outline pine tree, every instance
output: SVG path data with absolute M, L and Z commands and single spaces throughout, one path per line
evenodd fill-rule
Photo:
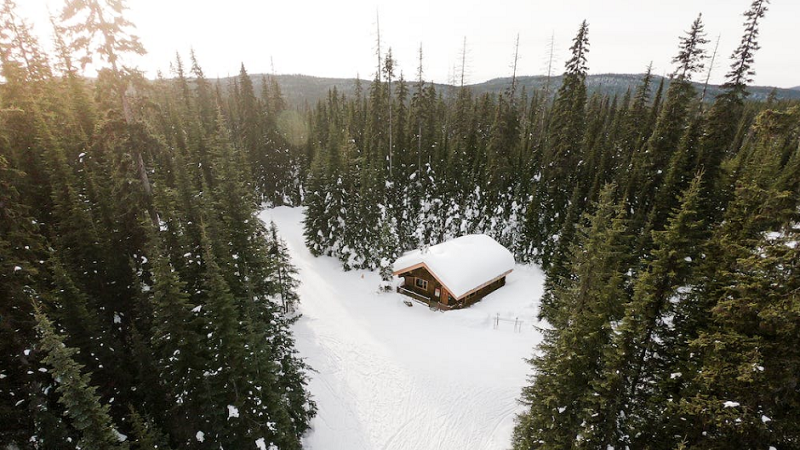
M 130 418 L 134 439 L 132 439 L 133 447 L 138 450 L 168 450 L 169 448 L 166 442 L 166 437 L 157 428 L 153 421 L 141 415 L 130 405 Z
M 763 18 L 768 8 L 769 0 L 753 0 L 749 9 L 744 14 L 746 19 L 744 25 L 745 29 L 740 44 L 734 52 L 732 56 L 733 62 L 731 65 L 731 69 L 726 76 L 726 83 L 722 86 L 728 89 L 728 95 L 742 99 L 747 95 L 746 88 L 747 83 L 753 82 L 751 77 L 756 74 L 752 68 L 754 60 L 754 54 L 760 47 L 757 41 L 759 30 L 758 26 L 759 20 Z
M 393 271 L 392 267 L 399 254 L 399 239 L 396 233 L 396 226 L 391 217 L 388 217 L 388 212 L 382 212 L 380 225 L 378 246 L 379 256 L 378 266 L 382 282 L 381 289 L 387 291 L 392 290 Z
M 5 52 L 0 59 L 5 66 L 13 61 L 19 63 L 26 79 L 35 85 L 52 77 L 52 71 L 46 55 L 42 50 L 30 26 L 26 21 L 19 17 L 16 11 L 16 3 L 12 0 L 5 0 L 0 8 L 0 19 L 4 30 L 0 34 L 0 44 Z M 3 71 L 9 71 L 6 66 Z
M 696 330 L 680 329 L 681 325 L 676 319 L 680 310 L 685 307 L 685 298 L 693 281 L 694 269 L 702 254 L 706 231 L 698 212 L 700 201 L 701 175 L 697 175 L 682 197 L 680 209 L 675 209 L 664 230 L 652 232 L 654 245 L 648 265 L 635 282 L 631 301 L 626 305 L 624 316 L 618 326 L 604 381 L 605 389 L 601 396 L 611 396 L 608 417 L 618 416 L 616 435 L 620 442 L 608 442 L 611 446 L 621 445 L 640 446 L 652 442 L 653 437 L 661 443 L 659 448 L 674 448 L 677 444 L 672 426 L 674 418 L 663 414 L 664 408 L 676 398 L 674 374 L 682 372 L 677 368 L 686 363 L 679 358 L 685 357 L 686 341 L 671 339 L 679 331 L 681 337 Z
M 674 78 L 680 80 L 691 80 L 692 73 L 701 72 L 704 67 L 705 50 L 701 47 L 709 42 L 705 37 L 704 26 L 702 22 L 702 14 L 699 14 L 697 18 L 692 24 L 691 29 L 685 34 L 687 35 L 680 38 L 679 52 L 677 56 L 673 58 L 673 63 L 678 65 L 676 70 L 673 74 Z
M 269 229 L 269 252 L 272 262 L 272 270 L 275 288 L 274 290 L 280 299 L 280 304 L 284 314 L 289 314 L 295 312 L 299 304 L 299 297 L 296 290 L 299 285 L 297 269 L 293 266 L 290 260 L 289 251 L 284 240 L 278 234 L 277 228 L 274 222 L 271 222 Z
M 703 271 L 704 282 L 697 298 L 711 316 L 703 328 L 690 341 L 695 367 L 682 402 L 676 405 L 674 414 L 682 416 L 690 427 L 685 431 L 690 445 L 700 448 L 753 447 L 767 441 L 772 445 L 792 445 L 799 437 L 788 412 L 797 408 L 798 394 L 795 383 L 797 362 L 796 340 L 798 319 L 796 288 L 797 250 L 793 243 L 797 238 L 797 196 L 789 193 L 765 189 L 751 183 L 739 187 L 722 224 L 715 233 L 708 252 L 715 262 Z
M 81 373 L 82 366 L 75 362 L 73 357 L 78 350 L 64 346 L 64 339 L 56 331 L 52 323 L 37 306 L 35 315 L 40 336 L 41 350 L 47 355 L 43 360 L 50 368 L 53 379 L 57 384 L 56 391 L 61 395 L 59 402 L 64 406 L 71 425 L 79 434 L 78 444 L 81 448 L 92 449 L 127 449 L 128 445 L 122 442 L 109 414 L 109 407 L 100 403 L 100 399 L 96 393 L 96 387 L 91 385 L 90 375 Z
M 197 403 L 204 385 L 202 366 L 205 356 L 200 349 L 200 327 L 198 310 L 190 303 L 190 297 L 185 290 L 185 286 L 167 260 L 161 255 L 160 246 L 155 246 L 152 254 L 154 270 L 153 275 L 155 283 L 151 291 L 151 296 L 153 314 L 150 346 L 160 382 L 168 397 L 169 421 L 173 436 L 180 442 L 186 442 L 193 438 L 197 427 L 195 416 L 198 410 L 202 410 L 202 406 Z
M 492 127 L 491 136 L 487 149 L 487 173 L 486 178 L 492 192 L 501 194 L 511 187 L 516 176 L 517 162 L 516 156 L 519 134 L 518 130 L 519 126 L 518 114 L 512 98 L 508 100 L 501 94 L 498 99 L 496 116 Z
M 626 214 L 623 208 L 616 206 L 613 198 L 615 186 L 609 185 L 603 189 L 596 212 L 587 219 L 589 225 L 580 229 L 572 254 L 573 275 L 554 291 L 559 309 L 552 314 L 554 328 L 544 330 L 545 340 L 540 347 L 541 355 L 530 360 L 536 375 L 531 377 L 532 385 L 523 389 L 522 401 L 529 409 L 518 417 L 513 438 L 513 449 L 539 448 L 566 448 L 579 447 L 596 448 L 606 437 L 603 427 L 611 423 L 612 418 L 591 413 L 599 410 L 591 388 L 600 381 L 603 365 L 603 352 L 614 336 L 614 324 L 622 315 L 626 297 L 624 286 L 626 257 L 629 247 L 625 222 Z
M 640 157 L 634 161 L 633 173 L 629 179 L 629 185 L 626 190 L 634 207 L 634 213 L 631 225 L 633 230 L 638 233 L 642 231 L 640 246 L 642 254 L 646 254 L 650 246 L 650 230 L 663 230 L 664 222 L 649 220 L 669 170 L 669 164 L 675 151 L 678 147 L 689 117 L 690 106 L 695 96 L 695 90 L 688 80 L 692 69 L 697 69 L 703 53 L 698 46 L 705 42 L 703 38 L 702 23 L 698 17 L 687 36 L 682 38 L 679 53 L 674 60 L 679 64 L 676 73 L 679 76 L 670 83 L 665 102 L 654 128 Z
M 731 186 L 725 182 L 725 174 L 722 169 L 722 164 L 726 157 L 731 156 L 735 153 L 735 149 L 731 148 L 740 122 L 743 116 L 744 100 L 748 95 L 746 87 L 755 73 L 752 67 L 754 60 L 754 54 L 760 47 L 757 41 L 759 20 L 764 17 L 769 0 L 754 0 L 745 15 L 744 33 L 740 44 L 732 55 L 733 62 L 723 85 L 725 92 L 718 97 L 707 115 L 705 130 L 699 144 L 697 166 L 706 172 L 703 194 L 706 200 L 703 210 L 709 221 L 715 221 L 719 219 L 725 204 L 731 195 Z
M 35 359 L 24 353 L 36 339 L 31 305 L 27 294 L 41 285 L 42 270 L 38 262 L 45 258 L 45 241 L 39 233 L 39 227 L 29 215 L 29 209 L 22 200 L 18 187 L 24 175 L 10 166 L 4 155 L 8 149 L 0 138 L 0 202 L 3 206 L 0 210 L 0 315 L 3 319 L 0 324 L 0 372 L 3 376 L 3 390 L 6 394 L 0 400 L 0 421 L 3 425 L 0 435 L 1 441 L 21 443 L 27 441 L 38 423 L 47 423 L 39 437 L 46 441 L 52 436 L 57 445 L 63 442 L 66 437 L 58 425 L 61 420 L 44 407 L 32 407 L 32 414 L 20 414 L 19 400 L 29 398 L 28 371 L 34 370 Z M 41 395 L 30 395 L 30 401 L 24 404 L 45 403 Z
M 123 64 L 123 58 L 130 54 L 142 55 L 146 53 L 138 37 L 133 33 L 134 25 L 124 17 L 124 13 L 127 9 L 124 0 L 67 0 L 60 14 L 59 28 L 68 38 L 67 47 L 78 60 L 82 69 L 91 64 L 100 69 L 104 63 L 110 66 L 105 70 L 100 70 L 98 78 L 98 90 L 108 89 L 104 99 L 109 108 L 120 112 L 128 128 L 127 132 L 131 138 L 127 149 L 131 157 L 133 170 L 138 176 L 145 199 L 144 209 L 147 210 L 154 225 L 158 225 L 157 213 L 150 203 L 152 195 L 152 188 L 142 149 L 141 138 L 146 138 L 139 126 L 128 92 L 139 75 L 136 71 Z
M 581 171 L 584 159 L 582 144 L 585 127 L 585 106 L 587 98 L 585 80 L 587 69 L 586 63 L 589 43 L 587 22 L 583 21 L 570 49 L 573 54 L 566 64 L 566 70 L 553 107 L 549 132 L 549 145 L 543 156 L 541 178 L 538 184 L 539 188 L 534 196 L 528 212 L 529 221 L 535 223 L 527 225 L 529 229 L 539 230 L 533 244 L 542 250 L 541 261 L 545 267 L 549 266 L 554 251 L 553 238 L 564 226 L 564 215 L 578 175 Z
M 126 69 L 119 64 L 124 54 L 131 52 L 140 55 L 146 53 L 137 36 L 130 33 L 134 25 L 122 16 L 127 8 L 123 0 L 68 0 L 61 13 L 60 18 L 66 32 L 71 38 L 70 47 L 77 57 L 82 68 L 95 62 L 96 58 L 109 64 L 114 72 Z M 87 19 L 81 18 L 85 14 Z

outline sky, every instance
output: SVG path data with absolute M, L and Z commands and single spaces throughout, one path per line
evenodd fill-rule
M 671 58 L 677 53 L 678 39 L 702 12 L 711 53 L 719 36 L 719 49 L 710 82 L 721 84 L 742 34 L 743 14 L 752 0 L 460 0 L 456 1 L 426 0 L 381 1 L 369 0 L 128 0 L 128 15 L 149 54 L 129 62 L 154 77 L 159 69 L 167 76 L 177 51 L 186 62 L 192 47 L 207 77 L 235 75 L 243 62 L 249 73 L 304 74 L 313 76 L 374 78 L 377 65 L 378 22 L 382 54 L 391 47 L 398 70 L 408 79 L 416 79 L 420 44 L 423 50 L 424 79 L 447 83 L 460 75 L 463 47 L 466 38 L 465 82 L 476 83 L 512 74 L 516 36 L 519 40 L 517 75 L 539 75 L 547 73 L 551 38 L 554 44 L 553 73 L 562 73 L 572 39 L 583 19 L 589 22 L 590 51 L 588 58 L 589 73 L 642 73 L 651 61 L 655 74 L 668 75 L 672 70 Z M 794 50 L 800 18 L 800 0 L 773 0 L 760 27 L 760 49 L 756 54 L 754 84 L 784 87 L 800 86 L 800 52 Z M 50 31 L 47 10 L 59 11 L 64 0 L 18 0 L 19 13 L 29 21 L 48 43 Z M 694 77 L 704 81 L 706 73 Z

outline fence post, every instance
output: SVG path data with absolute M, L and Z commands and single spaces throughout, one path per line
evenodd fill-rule
M 517 332 L 518 322 L 518 317 L 515 318 L 514 328 L 514 332 Z

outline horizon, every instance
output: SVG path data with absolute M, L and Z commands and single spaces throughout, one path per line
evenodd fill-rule
M 460 83 L 461 64 L 465 60 L 465 84 L 472 85 L 511 76 L 517 35 L 519 40 L 518 76 L 546 76 L 552 37 L 553 47 L 552 76 L 561 75 L 571 41 L 582 19 L 588 20 L 590 47 L 588 58 L 589 74 L 641 74 L 652 61 L 654 75 L 669 76 L 673 69 L 671 58 L 677 53 L 678 41 L 701 11 L 708 41 L 705 50 L 710 57 L 719 35 L 719 47 L 709 83 L 721 85 L 730 63 L 729 57 L 739 43 L 748 1 L 708 0 L 701 2 L 682 0 L 642 7 L 632 0 L 619 0 L 597 4 L 584 0 L 570 0 L 556 4 L 503 0 L 488 7 L 477 0 L 459 3 L 439 2 L 432 4 L 415 0 L 400 5 L 382 0 L 374 2 L 354 0 L 334 5 L 314 0 L 300 5 L 287 3 L 252 5 L 245 0 L 228 0 L 224 9 L 206 2 L 141 0 L 128 3 L 127 17 L 136 27 L 134 33 L 140 37 L 148 55 L 130 59 L 130 63 L 152 79 L 160 72 L 168 77 L 177 52 L 185 62 L 192 48 L 208 78 L 235 76 L 242 62 L 250 73 L 298 74 L 324 78 L 352 78 L 371 79 L 375 75 L 377 32 L 380 27 L 382 58 L 390 47 L 399 70 L 409 79 L 416 79 L 419 45 L 423 46 L 423 71 L 425 80 L 441 84 Z M 800 3 L 778 2 L 771 4 L 762 23 L 759 38 L 761 48 L 755 55 L 753 85 L 791 89 L 800 85 L 800 53 L 785 51 L 786 42 L 791 42 L 795 18 L 800 16 Z M 34 26 L 44 48 L 52 48 L 47 10 L 60 11 L 63 0 L 40 0 L 18 5 L 21 17 Z M 705 81 L 710 61 L 706 59 L 706 69 L 694 75 L 694 81 Z M 194 19 L 178 21 L 188 10 Z M 466 59 L 462 53 L 466 38 Z
M 252 72 L 245 66 L 250 77 L 261 76 L 292 77 L 306 77 L 319 79 L 340 80 L 356 80 L 357 76 L 349 77 L 341 77 L 313 75 L 302 73 L 280 73 Z M 592 77 L 611 76 L 631 76 L 644 77 L 645 71 L 627 73 L 615 72 L 591 73 L 587 74 L 587 79 Z M 508 80 L 512 78 L 510 75 L 490 78 L 486 80 L 466 83 L 465 82 L 464 87 L 477 86 L 498 80 Z M 800 86 L 782 87 L 778 86 L 753 83 L 748 85 L 749 88 L 775 88 L 781 90 L 800 90 Z M 547 77 L 547 74 L 524 74 L 515 76 L 518 78 L 528 78 Z M 446 86 L 458 86 L 449 84 L 447 81 L 442 82 L 429 80 L 425 80 L 426 83 L 431 83 Z M 222 79 L 235 78 L 239 76 L 238 74 L 230 74 L 223 77 L 215 77 L 215 79 Z M 654 77 L 659 77 L 670 80 L 671 76 L 652 73 Z M 363 82 L 371 83 L 374 78 L 357 78 Z M 723 83 L 717 83 L 709 82 L 709 86 L 721 87 Z M 562 77 L 564 73 L 555 73 L 550 76 L 556 78 Z M 692 83 L 699 84 L 703 84 L 705 80 L 692 80 Z M 406 83 L 411 83 L 415 80 L 410 79 L 406 79 Z M 187 79 L 194 79 L 190 75 Z

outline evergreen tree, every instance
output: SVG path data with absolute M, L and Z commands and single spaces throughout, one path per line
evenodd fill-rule
M 624 209 L 616 205 L 613 198 L 615 186 L 609 185 L 604 188 L 596 212 L 587 219 L 589 225 L 581 228 L 572 253 L 573 275 L 553 292 L 558 309 L 552 315 L 554 328 L 544 331 L 545 339 L 540 347 L 541 355 L 529 360 L 537 375 L 531 377 L 532 385 L 523 389 L 522 402 L 529 409 L 518 418 L 513 437 L 513 449 L 537 448 L 598 447 L 593 439 L 603 442 L 606 437 L 604 428 L 614 419 L 594 413 L 598 399 L 593 398 L 592 385 L 599 383 L 604 366 L 603 357 L 604 349 L 615 336 L 614 325 L 622 315 L 626 297 L 624 286 L 626 254 L 629 250 Z
M 185 291 L 185 284 L 179 279 L 178 275 L 155 247 L 153 253 L 155 283 L 152 290 L 153 315 L 150 347 L 154 358 L 154 362 L 162 388 L 167 396 L 170 426 L 176 441 L 187 444 L 193 439 L 197 426 L 195 413 L 203 408 L 197 403 L 205 384 L 202 373 L 202 363 L 205 357 L 200 349 L 201 339 L 199 335 L 200 327 L 198 311 L 190 302 L 190 297 Z M 142 423 L 142 427 L 148 427 L 148 423 Z
M 681 384 L 676 378 L 686 366 L 686 336 L 698 330 L 685 329 L 679 319 L 682 309 L 690 307 L 685 299 L 692 288 L 694 268 L 700 260 L 706 235 L 705 227 L 699 216 L 701 175 L 697 175 L 682 197 L 680 209 L 675 210 L 663 231 L 652 231 L 654 246 L 649 264 L 634 283 L 632 300 L 625 306 L 625 313 L 617 328 L 616 337 L 605 377 L 605 392 L 600 392 L 603 397 L 614 395 L 609 401 L 613 408 L 607 411 L 607 417 L 621 417 L 617 421 L 616 437 L 623 440 L 607 444 L 638 446 L 660 441 L 660 448 L 673 448 L 679 443 L 671 441 L 675 438 L 675 418 L 663 414 L 664 409 L 680 395 L 675 391 Z
M 740 44 L 733 53 L 732 60 L 731 69 L 726 76 L 726 82 L 723 86 L 728 89 L 729 95 L 740 98 L 747 96 L 746 87 L 747 83 L 752 82 L 752 77 L 755 73 L 752 67 L 754 60 L 754 54 L 760 47 L 757 41 L 759 30 L 758 26 L 759 20 L 763 18 L 768 8 L 769 0 L 753 0 L 749 9 L 744 14 L 746 19 L 744 25 L 745 29 Z
M 746 87 L 755 73 L 752 67 L 755 52 L 760 48 L 757 39 L 759 32 L 759 22 L 765 15 L 769 0 L 754 0 L 745 15 L 744 31 L 741 42 L 733 54 L 731 69 L 726 75 L 726 81 L 723 85 L 725 92 L 717 98 L 707 115 L 705 131 L 699 143 L 697 165 L 706 172 L 703 195 L 706 199 L 704 214 L 712 221 L 719 219 L 725 204 L 731 195 L 731 186 L 726 183 L 722 165 L 725 158 L 734 154 L 736 149 L 731 148 L 740 122 L 743 116 L 744 100 L 748 95 Z
M 120 65 L 121 59 L 126 53 L 144 54 L 145 51 L 137 36 L 132 34 L 133 24 L 122 16 L 127 8 L 123 0 L 67 0 L 60 17 L 64 30 L 71 39 L 70 48 L 77 57 L 82 68 L 94 63 L 96 58 L 109 64 L 115 73 L 124 67 Z
M 678 55 L 673 60 L 677 65 L 676 78 L 671 81 L 667 93 L 666 100 L 654 128 L 640 157 L 634 161 L 633 173 L 629 180 L 629 185 L 627 189 L 634 213 L 631 225 L 633 230 L 641 233 L 640 251 L 645 255 L 650 247 L 650 231 L 664 229 L 664 209 L 658 210 L 656 203 L 661 195 L 665 197 L 668 205 L 679 191 L 665 191 L 664 184 L 669 171 L 674 152 L 679 146 L 690 117 L 691 105 L 696 94 L 695 90 L 689 82 L 692 72 L 701 68 L 704 52 L 700 46 L 705 43 L 701 17 L 698 17 L 685 37 L 681 37 Z M 653 211 L 662 212 L 654 216 Z
M 280 238 L 275 224 L 271 221 L 269 229 L 269 252 L 272 262 L 272 268 L 276 294 L 280 296 L 280 304 L 284 314 L 289 314 L 295 312 L 299 304 L 299 299 L 296 290 L 299 285 L 297 277 L 298 273 L 297 269 L 292 265 L 289 255 L 289 251 L 284 240 Z
M 699 448 L 754 447 L 766 442 L 772 445 L 793 445 L 799 437 L 789 414 L 797 406 L 798 394 L 794 381 L 797 366 L 796 329 L 798 321 L 796 292 L 791 293 L 796 282 L 797 250 L 793 242 L 797 237 L 797 196 L 748 184 L 739 187 L 722 224 L 717 230 L 709 248 L 709 257 L 713 257 L 714 264 L 703 271 L 703 282 L 697 299 L 711 315 L 708 321 L 690 341 L 694 365 L 683 399 L 674 409 L 690 425 L 685 431 L 689 444 Z
M 693 73 L 699 72 L 704 68 L 705 50 L 701 47 L 709 41 L 705 39 L 704 26 L 702 22 L 702 14 L 699 14 L 697 18 L 692 24 L 691 28 L 685 35 L 680 38 L 679 52 L 677 56 L 673 58 L 673 63 L 678 65 L 676 70 L 673 74 L 674 78 L 680 80 L 690 80 Z
M 165 436 L 158 430 L 153 421 L 143 417 L 131 406 L 130 409 L 130 420 L 132 425 L 134 438 L 132 441 L 134 448 L 140 450 L 168 450 L 169 446 L 167 445 Z
M 549 132 L 549 145 L 543 156 L 540 180 L 528 213 L 529 229 L 540 230 L 534 239 L 534 246 L 542 249 L 541 262 L 547 268 L 554 253 L 554 238 L 564 225 L 565 215 L 575 182 L 583 169 L 584 156 L 582 142 L 585 129 L 585 106 L 587 98 L 585 80 L 587 70 L 586 61 L 589 48 L 587 21 L 583 21 L 570 49 L 573 54 L 566 64 L 566 70 L 553 107 Z
M 4 395 L 0 400 L 0 421 L 3 425 L 0 435 L 0 440 L 10 443 L 14 442 L 21 443 L 28 440 L 37 422 L 49 425 L 40 435 L 45 442 L 59 431 L 58 418 L 43 406 L 33 411 L 34 418 L 20 412 L 19 400 L 29 397 L 28 372 L 34 370 L 35 360 L 24 353 L 36 339 L 31 305 L 28 300 L 28 293 L 40 286 L 42 273 L 38 262 L 45 257 L 44 240 L 38 232 L 39 227 L 29 215 L 29 209 L 22 200 L 18 188 L 23 174 L 11 167 L 4 156 L 7 150 L 0 138 L 0 202 L 3 206 L 0 210 L 0 318 L 0 361 Z M 35 404 L 36 396 L 31 395 L 30 403 Z M 57 443 L 64 442 L 53 436 Z
M 42 359 L 50 368 L 53 379 L 57 383 L 56 390 L 61 396 L 58 401 L 64 406 L 71 425 L 79 435 L 78 445 L 82 448 L 91 449 L 128 449 L 128 444 L 123 442 L 108 413 L 109 407 L 100 403 L 95 387 L 91 385 L 90 375 L 81 373 L 82 366 L 75 362 L 73 357 L 78 350 L 64 346 L 63 339 L 56 331 L 52 323 L 38 307 L 35 314 L 40 338 L 41 350 L 47 355 Z

